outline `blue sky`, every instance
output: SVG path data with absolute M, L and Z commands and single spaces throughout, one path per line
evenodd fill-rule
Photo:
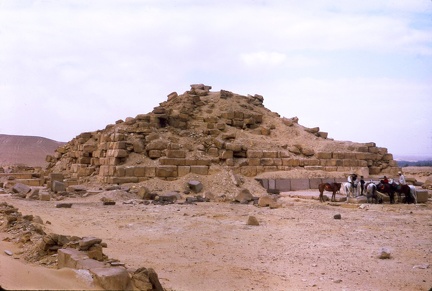
M 120 119 L 151 111 L 173 91 L 184 93 L 192 83 L 204 83 L 212 86 L 214 91 L 222 89 L 242 94 L 260 94 L 264 96 L 264 105 L 284 117 L 298 116 L 300 124 L 309 127 L 318 126 L 332 138 L 357 142 L 375 142 L 395 155 L 432 155 L 432 2 L 416 0 L 346 1 L 341 0 L 277 1 L 202 1 L 75 0 L 0 0 L 0 98 L 2 110 L 0 117 L 0 133 L 41 136 L 60 141 L 69 141 L 81 132 L 102 129 Z

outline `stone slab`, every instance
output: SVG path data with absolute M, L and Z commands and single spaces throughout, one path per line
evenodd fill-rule
M 309 189 L 309 179 L 291 179 L 291 191 L 304 190 L 305 190 Z
M 289 179 L 279 179 L 275 180 L 275 189 L 277 189 L 281 192 L 291 191 L 291 180 Z

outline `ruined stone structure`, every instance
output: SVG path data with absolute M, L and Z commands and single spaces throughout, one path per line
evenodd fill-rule
M 222 170 L 231 170 L 235 173 L 250 177 L 266 172 L 287 171 L 298 168 L 310 171 L 322 170 L 328 172 L 355 172 L 367 175 L 377 175 L 383 173 L 395 174 L 398 170 L 396 162 L 386 148 L 378 147 L 373 142 L 367 143 L 344 142 L 328 139 L 326 132 L 320 132 L 319 127 L 307 128 L 299 124 L 298 118 L 286 118 L 265 108 L 263 104 L 264 98 L 259 95 L 242 96 L 228 91 L 210 92 L 211 86 L 191 85 L 191 89 L 180 95 L 175 92 L 168 95 L 167 101 L 160 103 L 152 112 L 120 120 L 102 130 L 82 133 L 63 146 L 58 148 L 54 156 L 47 156 L 48 172 L 61 172 L 71 181 L 84 182 L 96 178 L 98 182 L 119 184 L 144 181 L 155 177 L 168 180 L 174 180 L 189 173 L 207 175 Z

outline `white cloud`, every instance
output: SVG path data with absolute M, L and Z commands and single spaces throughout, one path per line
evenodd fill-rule
M 424 123 L 432 124 L 422 108 L 432 105 L 423 98 L 432 96 L 430 87 L 432 60 L 432 29 L 428 18 L 432 11 L 430 1 L 413 0 L 353 1 L 334 0 L 296 1 L 292 0 L 268 1 L 208 1 L 186 0 L 180 1 L 96 0 L 92 1 L 76 0 L 48 1 L 8 0 L 0 2 L 0 98 L 5 107 L 19 114 L 25 112 L 34 122 L 23 124 L 10 113 L 0 115 L 1 131 L 7 127 L 18 132 L 38 132 L 42 135 L 61 140 L 69 139 L 82 131 L 97 129 L 118 119 L 150 111 L 172 91 L 185 92 L 191 83 L 203 82 L 213 86 L 215 90 L 224 89 L 243 94 L 264 94 L 265 105 L 285 115 L 296 115 L 308 126 L 320 125 L 336 137 L 355 139 L 363 136 L 346 136 L 348 119 L 358 125 L 368 120 L 359 112 L 368 111 L 379 116 L 386 101 L 395 112 L 407 100 L 414 107 L 406 118 L 416 121 L 416 128 L 403 127 L 404 131 L 420 132 Z M 368 121 L 368 134 L 382 135 L 374 127 L 380 122 L 380 127 L 392 127 L 399 114 Z M 334 121 L 313 105 L 334 106 L 338 118 Z M 344 109 L 355 101 L 356 115 Z

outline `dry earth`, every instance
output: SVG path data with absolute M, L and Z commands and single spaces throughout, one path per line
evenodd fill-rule
M 134 194 L 118 190 L 97 193 L 85 198 L 67 198 L 67 202 L 73 203 L 72 208 L 55 208 L 56 201 L 32 201 L 14 198 L 8 194 L 0 195 L 0 202 L 4 201 L 17 207 L 21 213 L 36 215 L 52 224 L 44 224 L 45 232 L 82 236 L 97 236 L 109 245 L 103 253 L 126 263 L 128 268 L 153 267 L 166 290 L 429 290 L 432 286 L 432 208 L 430 204 L 406 205 L 401 204 L 368 205 L 361 209 L 358 204 L 337 203 L 324 205 L 310 197 L 318 197 L 317 190 L 281 193 L 284 207 L 278 209 L 262 208 L 251 205 L 232 204 L 228 202 L 205 202 L 194 205 L 186 204 L 157 205 L 125 204 L 137 198 Z M 2 240 L 12 235 L 0 232 L 1 244 L 0 285 L 8 289 L 96 289 L 85 272 L 49 269 L 26 264 L 21 257 L 18 245 Z M 116 205 L 104 207 L 100 201 L 103 196 L 117 201 Z M 392 252 L 390 259 L 379 259 L 382 247 Z M 247 225 L 248 216 L 255 216 L 261 225 L 255 226 Z M 246 181 L 248 189 L 259 192 L 259 185 Z M 226 177 L 213 178 L 215 185 L 227 183 Z M 6 255 L 2 250 L 13 250 L 15 259 Z M 160 181 L 159 189 L 167 189 L 169 184 Z M 341 219 L 334 219 L 335 214 L 341 214 Z M 182 188 L 181 180 L 176 187 Z

